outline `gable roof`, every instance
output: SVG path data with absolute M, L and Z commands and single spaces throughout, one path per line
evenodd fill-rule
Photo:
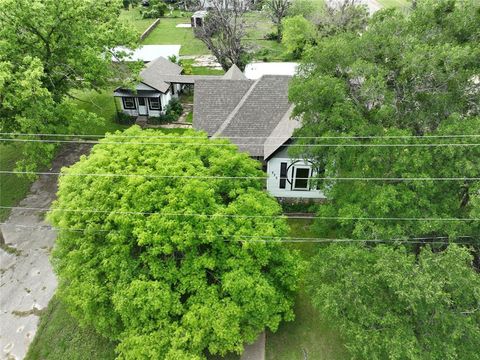
M 223 76 L 224 79 L 237 80 L 246 80 L 247 78 L 239 68 L 234 64 L 230 67 L 230 68 Z
M 158 57 L 158 58 L 147 64 L 147 66 L 139 73 L 143 83 L 163 93 L 167 92 L 170 86 L 170 83 L 165 81 L 165 76 L 174 75 L 180 75 L 183 69 L 178 65 L 170 61 L 163 57 Z
M 294 133 L 290 118 L 292 105 L 288 102 L 288 87 L 291 77 L 278 75 L 266 75 L 255 81 L 249 80 L 223 80 L 223 82 L 215 82 L 208 80 L 196 83 L 194 101 L 194 115 L 193 124 L 195 128 L 204 130 L 214 137 L 229 137 L 233 143 L 238 145 L 240 150 L 248 152 L 252 156 L 264 157 L 266 152 L 268 156 L 280 147 Z M 268 143 L 268 151 L 265 151 L 264 146 L 271 135 L 275 131 L 282 134 L 275 143 Z M 285 141 L 279 140 L 285 137 Z
M 205 130 L 210 136 L 215 133 L 229 115 L 235 108 L 252 85 L 254 81 L 246 80 L 235 80 L 235 81 L 224 79 L 213 79 L 209 80 L 200 80 L 195 83 L 194 98 L 194 117 L 193 124 L 195 128 Z

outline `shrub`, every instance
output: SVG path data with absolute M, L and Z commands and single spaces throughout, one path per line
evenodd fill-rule
M 183 108 L 178 98 L 172 98 L 168 104 L 165 112 L 167 115 L 170 114 L 175 115 L 177 119 L 182 113 L 183 111 Z
M 149 10 L 143 11 L 142 17 L 145 18 L 157 18 L 161 17 L 165 15 L 165 13 L 168 9 L 167 5 L 162 1 L 150 1 L 150 3 Z
M 122 112 L 118 112 L 117 115 L 117 122 L 120 124 L 127 125 L 131 125 L 135 123 L 135 117 L 133 116 L 131 116 Z
M 277 41 L 279 38 L 277 33 L 275 32 L 271 32 L 264 35 L 264 37 L 265 40 L 272 40 Z

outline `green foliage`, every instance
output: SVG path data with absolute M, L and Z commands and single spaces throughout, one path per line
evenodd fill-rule
M 53 96 L 55 100 L 61 99 L 71 88 L 96 88 L 104 86 L 111 78 L 118 75 L 111 66 L 111 59 L 104 55 L 106 49 L 112 49 L 117 46 L 135 46 L 137 35 L 122 22 L 118 21 L 121 5 L 121 0 L 102 2 L 94 0 L 87 0 L 79 2 L 75 0 L 0 0 L 2 12 L 0 19 L 0 37 L 3 41 L 0 54 L 12 64 L 18 66 L 23 63 L 26 56 L 41 63 L 42 69 L 41 83 Z
M 158 18 L 163 17 L 168 9 L 168 6 L 161 0 L 149 0 L 150 4 L 148 10 L 144 10 L 142 13 L 143 18 Z
M 150 177 L 126 177 L 66 176 L 60 178 L 58 197 L 48 218 L 60 229 L 53 253 L 54 267 L 59 277 L 58 294 L 81 324 L 93 325 L 101 334 L 121 341 L 117 349 L 120 358 L 203 359 L 206 352 L 222 355 L 230 351 L 240 352 L 244 342 L 252 342 L 265 327 L 275 331 L 282 320 L 291 320 L 293 299 L 301 261 L 296 254 L 285 249 L 280 242 L 266 243 L 259 241 L 262 236 L 284 237 L 289 229 L 284 219 L 270 216 L 281 214 L 281 209 L 275 200 L 265 193 L 261 180 L 201 179 L 188 176 L 230 176 L 255 177 L 263 176 L 258 164 L 224 140 L 211 140 L 197 132 L 189 131 L 178 137 L 162 136 L 162 132 L 146 131 L 133 127 L 122 133 L 128 137 L 109 136 L 92 150 L 91 154 L 64 171 L 69 174 L 82 173 L 134 173 L 155 175 Z M 142 145 L 135 139 L 128 136 L 142 136 Z M 61 209 L 85 209 L 78 212 L 65 211 Z M 208 146 L 213 141 L 226 146 Z M 264 219 L 247 216 L 265 215 Z M 84 229 L 78 232 L 65 229 Z M 88 212 L 90 208 L 102 212 Z M 170 178 L 176 175 L 184 178 Z
M 426 147 L 404 146 L 413 144 L 477 142 L 471 139 L 441 138 L 452 134 L 475 135 L 480 127 L 478 86 L 473 85 L 480 68 L 479 30 L 480 26 L 479 7 L 469 2 L 419 2 L 416 9 L 409 14 L 391 9 L 378 12 L 362 35 L 347 33 L 324 39 L 308 52 L 303 69 L 305 75 L 294 80 L 290 90 L 290 98 L 295 104 L 294 114 L 302 117 L 302 127 L 295 136 L 320 138 L 299 140 L 300 143 L 374 145 L 370 147 L 319 147 L 297 148 L 296 155 L 315 159 L 322 175 L 329 177 L 362 178 L 366 177 L 395 178 L 421 177 L 430 178 L 480 178 L 480 148 L 476 146 L 446 146 Z M 479 181 L 329 181 L 323 183 L 327 197 L 332 201 L 320 208 L 319 215 L 330 217 L 366 217 L 407 218 L 403 221 L 355 220 L 326 220 L 317 222 L 317 231 L 321 237 L 335 229 L 339 236 L 359 238 L 399 238 L 447 236 L 454 239 L 462 235 L 476 235 L 480 233 L 478 221 L 415 221 L 408 218 L 474 218 L 473 198 Z M 361 139 L 321 139 L 330 136 L 392 136 L 395 138 Z M 378 146 L 383 144 L 402 145 L 394 147 Z M 418 136 L 418 138 L 397 138 L 403 136 Z M 423 136 L 440 136 L 438 139 Z
M 131 125 L 135 123 L 136 119 L 135 117 L 127 114 L 120 111 L 120 112 L 117 113 L 116 118 L 117 122 L 120 124 L 125 125 Z
M 168 114 L 172 114 L 178 117 L 179 116 L 182 114 L 183 110 L 182 104 L 178 98 L 172 98 L 168 104 L 166 108 L 166 113 Z
M 480 302 L 480 276 L 471 266 L 472 257 L 467 249 L 452 244 L 444 252 L 434 252 L 426 247 L 416 256 L 407 252 L 405 248 L 380 245 L 371 249 L 360 246 L 342 246 L 335 244 L 319 251 L 307 273 L 307 288 L 314 305 L 324 316 L 338 324 L 346 340 L 346 345 L 353 359 L 479 359 L 480 337 L 480 315 L 478 310 Z
M 285 18 L 283 22 L 283 26 L 282 43 L 286 46 L 287 51 L 293 54 L 294 58 L 299 59 L 307 47 L 314 44 L 317 36 L 315 26 L 301 15 L 297 15 L 297 16 Z
M 0 0 L 0 131 L 5 132 L 42 133 L 79 133 L 95 124 L 99 124 L 101 120 L 96 116 L 77 109 L 73 103 L 65 101 L 66 95 L 77 89 L 98 89 L 104 87 L 114 78 L 118 78 L 120 73 L 111 66 L 111 59 L 105 55 L 106 49 L 112 49 L 119 45 L 136 46 L 136 34 L 118 19 L 121 4 L 120 0 L 105 2 L 90 0 L 81 1 L 71 0 Z M 49 163 L 55 151 L 55 144 L 47 144 L 31 143 L 24 147 L 24 166 L 32 169 Z M 123 55 L 117 54 L 120 59 Z

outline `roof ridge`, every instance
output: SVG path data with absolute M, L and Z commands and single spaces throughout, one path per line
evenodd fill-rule
M 254 81 L 254 82 L 233 110 L 222 124 L 212 136 L 213 137 L 219 136 L 224 131 L 234 118 L 249 97 L 260 81 L 260 79 L 258 79 Z

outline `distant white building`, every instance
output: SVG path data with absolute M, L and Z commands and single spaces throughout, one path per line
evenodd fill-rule
M 126 61 L 143 61 L 144 63 L 148 63 L 160 57 L 167 59 L 174 56 L 178 59 L 180 55 L 180 51 L 181 45 L 144 45 L 134 50 L 129 49 L 125 47 L 118 47 L 113 50 L 113 52 L 125 52 L 127 55 Z M 119 60 L 112 56 L 112 61 L 116 62 Z
M 294 76 L 296 73 L 298 67 L 298 63 L 290 62 L 254 62 L 246 65 L 244 73 L 247 78 L 254 80 L 258 79 L 265 75 L 273 75 Z

